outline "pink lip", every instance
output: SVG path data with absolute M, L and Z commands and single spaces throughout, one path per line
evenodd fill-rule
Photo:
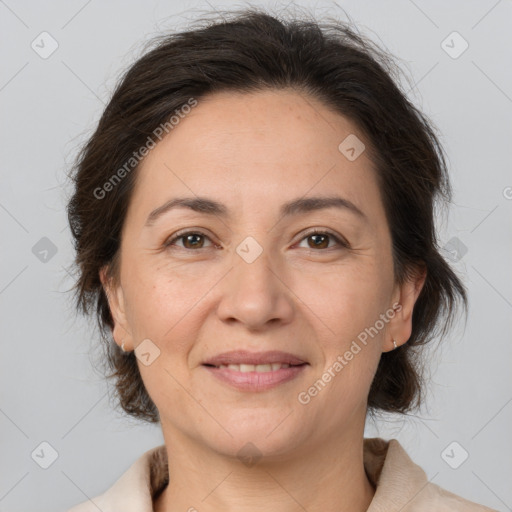
M 301 365 L 307 362 L 306 361 L 290 353 L 278 351 L 251 352 L 243 350 L 236 350 L 217 355 L 203 362 L 204 365 L 211 365 L 216 366 L 234 364 L 251 364 L 255 365 L 262 364 L 280 363 L 294 365 Z
M 290 353 L 279 351 L 250 352 L 243 350 L 236 350 L 217 355 L 205 361 L 203 365 L 212 375 L 224 382 L 242 391 L 263 391 L 271 388 L 291 380 L 301 373 L 306 367 L 309 364 L 304 360 Z M 226 368 L 219 368 L 220 365 L 238 364 L 249 364 L 253 365 L 268 364 L 273 363 L 289 364 L 290 367 L 267 372 L 242 372 Z
M 284 383 L 293 379 L 306 369 L 307 363 L 299 365 L 293 366 L 268 372 L 242 372 L 225 368 L 221 368 L 209 366 L 204 366 L 212 375 L 224 382 L 242 391 L 253 391 L 251 392 L 263 391 Z M 256 364 L 254 363 L 246 363 L 249 364 Z

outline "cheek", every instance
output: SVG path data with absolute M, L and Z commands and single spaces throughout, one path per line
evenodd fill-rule
M 131 328 L 137 345 L 144 338 L 153 339 L 159 346 L 162 333 L 165 331 L 166 324 L 168 329 L 172 326 L 174 317 L 174 302 L 171 295 L 173 284 L 171 279 L 152 270 L 141 262 L 131 261 L 127 259 L 125 265 L 125 278 L 123 282 L 123 289 L 126 299 L 127 320 Z
M 391 288 L 391 281 L 385 270 L 375 265 L 368 259 L 361 262 L 343 265 L 329 272 L 316 275 L 298 275 L 293 288 L 309 309 L 315 321 L 326 334 L 326 338 L 336 347 L 340 349 L 357 336 L 364 329 L 374 324 L 389 307 L 389 300 Z
M 175 410 L 184 410 L 191 402 L 184 396 L 182 384 L 189 381 L 191 371 L 188 367 L 188 356 L 194 345 L 202 322 L 201 316 L 203 310 L 200 299 L 207 291 L 198 288 L 193 281 L 182 276 L 172 275 L 159 270 L 152 273 L 146 273 L 143 279 L 133 279 L 132 296 L 132 324 L 137 340 L 136 344 L 145 339 L 149 339 L 155 343 L 159 349 L 159 355 L 148 367 L 137 360 L 140 373 L 149 394 L 159 410 L 164 410 L 167 404 L 172 403 Z
M 136 344 L 146 338 L 153 340 L 159 347 L 167 353 L 173 353 L 186 352 L 193 340 L 195 331 L 199 330 L 206 303 L 205 296 L 219 278 L 214 276 L 209 280 L 207 272 L 192 273 L 177 268 L 168 269 L 159 265 L 146 264 L 133 265 L 126 283 L 126 287 L 128 299 L 127 308 L 129 315 L 128 321 L 136 339 Z

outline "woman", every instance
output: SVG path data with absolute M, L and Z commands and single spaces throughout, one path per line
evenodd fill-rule
M 429 122 L 394 84 L 391 59 L 344 24 L 292 20 L 285 23 L 253 7 L 229 19 L 166 37 L 132 66 L 121 80 L 94 133 L 82 151 L 73 172 L 75 191 L 68 208 L 80 275 L 76 287 L 78 305 L 86 313 L 96 309 L 121 406 L 129 415 L 161 424 L 165 444 L 147 452 L 104 494 L 70 509 L 74 512 L 115 510 L 145 512 L 264 510 L 350 511 L 491 510 L 429 483 L 423 470 L 413 463 L 397 440 L 364 439 L 366 414 L 381 411 L 404 413 L 421 405 L 420 349 L 438 333 L 445 334 L 458 304 L 467 305 L 464 286 L 437 250 L 434 217 L 434 200 L 451 198 L 443 151 Z

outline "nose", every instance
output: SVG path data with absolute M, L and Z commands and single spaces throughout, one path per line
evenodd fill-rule
M 217 312 L 222 321 L 233 323 L 238 322 L 244 325 L 248 330 L 260 330 L 268 328 L 268 324 L 285 324 L 291 322 L 294 312 L 294 294 L 286 284 L 286 272 L 272 259 L 269 251 L 264 250 L 255 260 L 250 263 L 235 253 L 232 268 L 221 282 L 221 297 Z

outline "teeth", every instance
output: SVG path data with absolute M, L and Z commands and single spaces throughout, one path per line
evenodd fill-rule
M 239 364 L 220 365 L 219 368 L 223 369 L 227 368 L 234 371 L 245 372 L 268 372 L 290 367 L 290 365 L 285 363 L 273 363 L 271 364 L 261 364 L 257 365 L 247 364 Z

